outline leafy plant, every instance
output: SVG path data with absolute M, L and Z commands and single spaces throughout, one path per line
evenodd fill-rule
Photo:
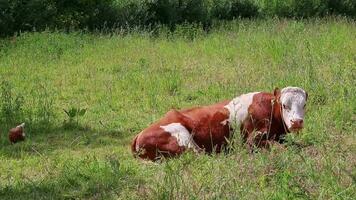
M 79 125 L 79 118 L 84 116 L 87 110 L 86 108 L 81 108 L 83 109 L 72 107 L 71 108 L 67 110 L 65 109 L 63 109 L 66 114 L 69 120 L 64 122 L 66 127 L 78 127 Z

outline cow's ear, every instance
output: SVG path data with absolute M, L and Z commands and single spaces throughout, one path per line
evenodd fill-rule
M 306 102 L 308 98 L 308 94 L 305 90 L 306 100 Z
M 277 86 L 274 90 L 274 96 L 279 97 L 281 92 L 279 88 Z

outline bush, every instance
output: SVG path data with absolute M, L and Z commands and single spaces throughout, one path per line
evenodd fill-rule
M 310 17 L 321 17 L 327 15 L 343 15 L 352 17 L 356 17 L 356 0 L 276 0 L 270 1 L 272 0 L 260 0 L 259 2 L 263 15 L 268 16 L 291 17 L 305 18 Z
M 60 27 L 71 28 L 88 28 L 91 30 L 103 28 L 106 26 L 111 27 L 115 24 L 115 20 L 117 16 L 117 12 L 114 8 L 113 4 L 113 0 L 78 0 L 74 1 L 70 0 L 64 0 L 60 1 L 56 0 L 57 16 L 55 25 Z
M 25 0 L 16 0 L 12 1 L 13 5 L 13 10 L 12 14 L 14 19 L 14 29 L 25 31 L 30 30 L 42 30 L 47 27 L 55 25 L 55 21 L 57 9 L 54 1 L 46 0 L 33 0 L 29 1 Z
M 328 0 L 328 11 L 332 14 L 339 14 L 347 16 L 356 17 L 356 0 Z
M 4 1 L 0 1 L 0 36 L 2 36 L 13 33 L 12 32 L 13 28 L 14 19 L 12 15 L 12 9 L 10 4 L 10 0 L 2 0 Z
M 71 29 L 72 28 L 88 28 L 92 30 L 98 28 L 102 28 L 106 25 L 111 26 L 115 23 L 117 13 L 113 5 L 113 0 L 78 0 L 74 1 L 68 0 L 3 0 L 0 4 L 0 21 L 1 35 L 7 35 L 19 31 L 43 30 L 47 28 Z
M 143 1 L 138 0 L 136 1 L 128 1 L 130 2 L 123 1 L 119 1 L 119 3 L 115 4 L 116 15 L 115 22 L 115 26 L 118 27 L 123 27 L 128 28 L 135 27 L 139 26 L 142 27 L 151 23 L 153 18 L 154 18 L 153 13 L 149 11 L 149 7 L 148 4 Z
M 244 18 L 257 17 L 259 14 L 258 6 L 256 5 L 255 1 L 251 0 L 213 0 L 211 14 L 212 12 L 212 18 L 217 19 L 226 19 L 230 20 L 236 18 L 242 17 Z
M 261 3 L 260 7 L 261 7 L 263 15 L 266 16 L 287 16 L 291 14 L 291 9 L 292 11 L 291 4 L 291 0 L 272 0 L 274 1 L 263 0 Z
M 188 23 L 202 24 L 205 28 L 210 25 L 213 20 L 230 20 L 236 18 L 267 17 L 275 16 L 280 17 L 295 17 L 300 18 L 315 17 L 319 17 L 331 14 L 334 15 L 343 15 L 352 17 L 356 17 L 356 0 L 74 0 L 0 0 L 0 36 L 11 35 L 20 31 L 30 31 L 35 30 L 40 31 L 47 28 L 52 29 L 62 29 L 111 30 L 115 28 L 148 27 L 156 26 L 161 24 L 166 25 L 172 30 L 179 24 Z
M 173 27 L 174 25 L 179 24 L 185 22 L 196 22 L 194 23 L 200 22 L 206 24 L 209 20 L 207 3 L 203 0 L 152 0 L 154 1 L 148 2 L 149 12 L 153 14 L 153 18 L 151 23 L 156 24 L 165 24 L 169 26 L 169 27 Z
M 327 13 L 324 12 L 327 10 L 327 5 L 324 0 L 312 0 L 314 1 L 308 0 L 295 0 L 294 3 L 293 7 L 294 13 L 293 11 L 293 16 L 298 17 L 302 17 L 306 18 L 314 16 L 321 16 Z

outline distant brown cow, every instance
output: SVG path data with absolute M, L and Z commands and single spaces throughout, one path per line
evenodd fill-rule
M 187 149 L 191 149 L 196 152 L 201 151 L 210 152 L 215 151 L 220 152 L 221 148 L 227 144 L 227 138 L 230 138 L 234 128 L 238 126 L 249 149 L 252 150 L 253 146 L 262 147 L 268 147 L 272 144 L 278 142 L 287 132 L 296 132 L 302 129 L 304 124 L 303 122 L 307 97 L 307 93 L 303 89 L 296 87 L 286 87 L 281 90 L 275 89 L 274 93 L 258 92 L 244 94 L 233 99 L 211 105 L 181 110 L 171 110 L 162 118 L 145 129 L 134 138 L 131 146 L 133 153 L 141 158 L 155 160 L 163 156 L 173 156 L 181 154 Z
M 10 129 L 9 134 L 9 139 L 11 143 L 16 143 L 20 141 L 23 141 L 25 138 L 25 133 L 24 129 L 25 123 L 22 123 L 22 124 L 14 128 Z

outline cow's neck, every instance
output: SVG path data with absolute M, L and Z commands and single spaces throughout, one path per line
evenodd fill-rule
M 229 112 L 229 118 L 228 120 L 232 128 L 237 128 L 247 119 L 249 115 L 248 110 L 253 101 L 253 96 L 260 92 L 252 92 L 254 93 L 250 93 L 244 94 L 235 98 L 228 103 L 225 107 Z
M 272 126 L 274 126 L 276 130 L 277 128 L 278 130 L 277 132 L 283 135 L 289 132 L 285 123 L 283 119 L 282 106 L 282 104 L 280 102 L 280 97 L 275 97 L 275 103 L 273 109 L 273 115 Z

